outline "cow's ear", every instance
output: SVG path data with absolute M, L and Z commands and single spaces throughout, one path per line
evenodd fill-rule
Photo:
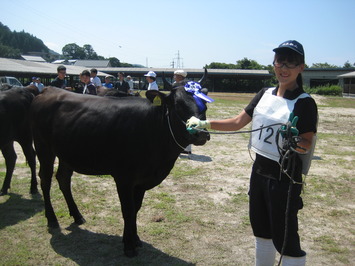
M 166 96 L 165 94 L 160 92 L 156 90 L 148 90 L 146 93 L 146 98 L 156 106 L 161 106 L 165 101 Z

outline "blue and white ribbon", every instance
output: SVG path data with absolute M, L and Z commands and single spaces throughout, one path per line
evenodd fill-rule
M 209 97 L 205 94 L 201 92 L 202 88 L 200 84 L 198 82 L 190 81 L 184 85 L 186 91 L 192 94 L 200 111 L 204 111 L 206 108 L 204 101 L 210 103 L 214 101 L 213 99 Z

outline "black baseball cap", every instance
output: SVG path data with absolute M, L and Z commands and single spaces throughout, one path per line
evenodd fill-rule
M 305 56 L 303 46 L 298 41 L 294 40 L 289 40 L 280 44 L 278 48 L 273 49 L 274 52 L 277 52 L 283 49 L 290 49 L 296 52 L 304 57 Z

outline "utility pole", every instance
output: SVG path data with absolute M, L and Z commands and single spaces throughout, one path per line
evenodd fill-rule
M 180 59 L 183 59 L 181 58 L 180 57 L 180 54 L 178 49 L 177 58 L 177 68 L 181 68 L 180 61 Z
M 174 68 L 176 66 L 177 69 L 178 68 L 183 68 L 183 64 L 182 59 L 184 59 L 180 57 L 180 54 L 178 49 L 177 57 L 175 58 L 173 58 L 173 60 L 171 64 L 172 68 Z M 176 64 L 175 66 L 175 59 L 176 60 Z

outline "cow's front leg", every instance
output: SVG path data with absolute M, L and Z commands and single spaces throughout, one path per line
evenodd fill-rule
M 136 249 L 137 243 L 137 235 L 136 218 L 136 214 L 134 198 L 134 192 L 133 185 L 129 184 L 122 184 L 116 181 L 117 179 L 115 178 L 117 190 L 121 204 L 121 208 L 124 221 L 123 244 L 124 242 L 124 254 L 128 257 L 133 257 L 137 255 Z M 139 242 L 141 243 L 139 239 L 138 237 Z
M 59 224 L 52 206 L 50 196 L 51 185 L 53 172 L 53 166 L 55 157 L 53 155 L 44 153 L 43 157 L 41 152 L 39 152 L 40 168 L 39 172 L 41 188 L 42 190 L 45 208 L 45 215 L 47 219 L 49 229 L 50 228 L 58 228 Z M 38 151 L 40 151 L 39 148 Z

